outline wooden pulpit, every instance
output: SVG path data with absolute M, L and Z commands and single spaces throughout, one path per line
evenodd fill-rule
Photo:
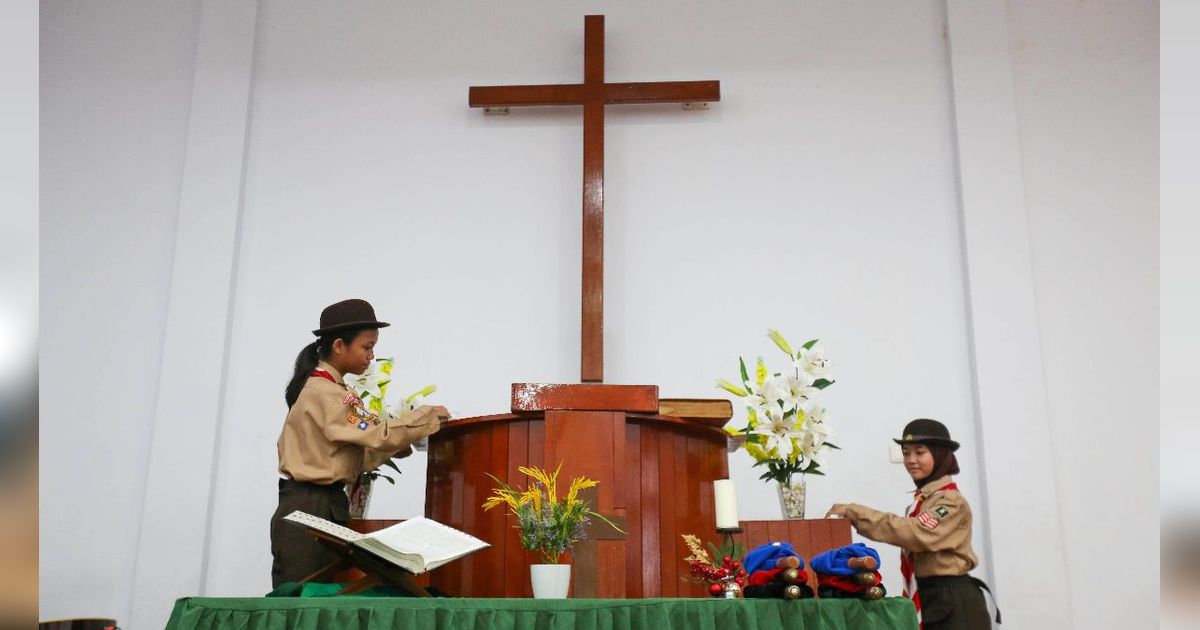
M 577 547 L 572 580 L 572 596 L 611 598 L 704 596 L 704 586 L 685 582 L 687 550 L 680 536 L 691 532 L 706 540 L 714 538 L 715 512 L 712 481 L 728 477 L 726 435 L 712 423 L 659 413 L 658 386 L 585 384 L 551 385 L 521 383 L 512 387 L 512 413 L 461 419 L 449 423 L 430 438 L 425 515 L 492 543 L 492 547 L 434 570 L 429 583 L 448 594 L 473 597 L 530 597 L 529 565 L 541 560 L 520 546 L 515 518 L 498 508 L 485 512 L 481 505 L 496 485 L 489 473 L 512 486 L 525 488 L 527 480 L 517 466 L 538 466 L 552 470 L 561 464 L 560 485 L 564 492 L 572 477 L 583 475 L 599 481 L 592 508 L 622 525 L 623 535 L 593 525 L 591 542 Z

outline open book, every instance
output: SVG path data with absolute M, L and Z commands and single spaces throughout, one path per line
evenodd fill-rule
M 283 519 L 299 526 L 322 532 L 355 547 L 365 550 L 414 574 L 419 574 L 489 546 L 483 541 L 458 530 L 429 519 L 417 517 L 369 534 L 362 534 L 328 520 L 299 511 L 294 511 Z

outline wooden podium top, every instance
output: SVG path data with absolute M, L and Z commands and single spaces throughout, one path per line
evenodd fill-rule
M 511 409 L 514 413 L 521 412 L 557 410 L 588 411 L 614 411 L 654 413 L 659 409 L 658 387 L 654 385 L 565 384 L 529 383 L 512 383 Z

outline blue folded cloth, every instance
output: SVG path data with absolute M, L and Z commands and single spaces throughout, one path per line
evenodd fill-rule
M 760 570 L 775 569 L 777 560 L 784 557 L 794 556 L 799 557 L 792 546 L 786 542 L 770 542 L 754 549 L 747 553 L 743 560 L 743 567 L 748 575 Z M 804 559 L 800 558 L 800 569 L 804 569 Z
M 876 560 L 878 566 L 882 566 L 878 552 L 863 543 L 853 543 L 853 544 L 829 550 L 812 558 L 810 565 L 815 572 L 826 575 L 850 575 L 861 572 L 849 568 L 847 563 L 850 558 L 870 556 Z

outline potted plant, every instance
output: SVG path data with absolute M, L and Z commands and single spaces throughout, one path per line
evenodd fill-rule
M 823 455 L 829 449 L 839 448 L 831 442 L 832 430 L 826 422 L 826 410 L 817 400 L 819 393 L 834 382 L 823 350 L 816 339 L 810 340 L 794 351 L 781 334 L 770 329 L 767 336 L 790 358 L 790 368 L 780 372 L 769 372 L 762 357 L 758 357 L 753 375 L 748 372 L 744 360 L 739 357 L 741 387 L 725 379 L 717 380 L 717 386 L 739 397 L 747 412 L 744 420 L 732 419 L 725 430 L 743 442 L 746 450 L 758 465 L 768 468 L 759 478 L 777 481 L 782 511 L 785 518 L 805 518 L 805 474 L 822 475 Z
M 561 557 L 571 550 L 576 543 L 585 537 L 587 526 L 593 516 L 619 531 L 623 531 L 607 518 L 591 509 L 579 495 L 582 490 L 598 486 L 599 482 L 580 476 L 573 479 L 565 496 L 559 495 L 557 482 L 561 464 L 552 474 L 536 467 L 519 467 L 518 470 L 529 478 L 524 490 L 514 488 L 489 474 L 499 486 L 483 504 L 485 511 L 503 505 L 517 518 L 522 547 L 539 554 L 544 563 L 531 565 L 531 579 L 535 598 L 566 598 L 570 583 L 570 564 L 560 564 Z

